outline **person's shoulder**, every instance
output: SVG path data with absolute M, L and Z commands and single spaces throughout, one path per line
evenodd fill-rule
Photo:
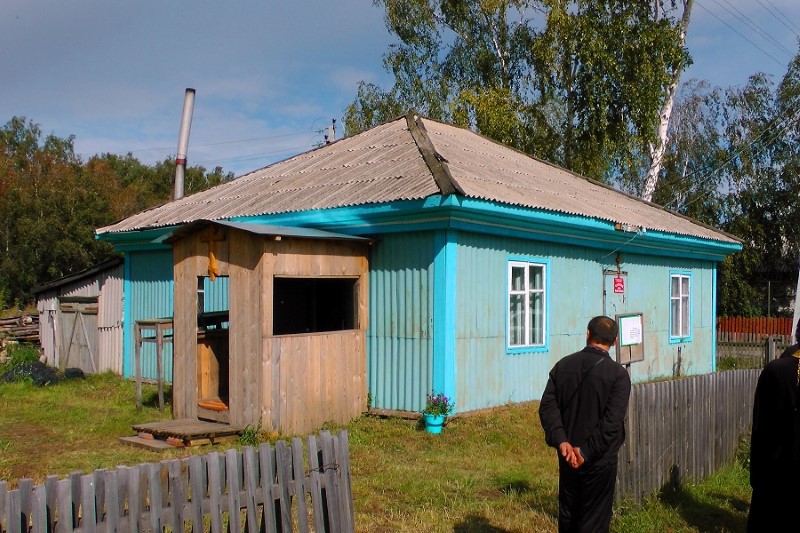
M 771 374 L 780 373 L 791 370 L 793 372 L 795 371 L 798 359 L 795 355 L 800 355 L 797 351 L 791 351 L 787 349 L 781 356 L 767 363 L 763 368 L 762 373 L 767 374 Z
M 621 364 L 611 359 L 612 362 L 615 368 L 615 374 L 619 377 L 628 380 L 630 383 L 630 375 L 627 369 Z
M 784 358 L 792 356 L 795 356 L 800 350 L 800 344 L 795 344 L 786 348 L 782 353 L 779 358 Z

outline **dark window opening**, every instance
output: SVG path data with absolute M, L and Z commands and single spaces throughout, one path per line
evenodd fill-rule
M 356 279 L 328 278 L 275 278 L 273 298 L 273 335 L 296 334 L 356 329 Z

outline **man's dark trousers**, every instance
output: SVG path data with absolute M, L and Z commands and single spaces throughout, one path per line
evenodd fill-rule
M 572 468 L 561 458 L 559 462 L 559 533 L 592 533 L 609 531 L 616 480 L 617 464 L 616 459 L 603 462 L 597 465 L 588 463 L 576 470 Z

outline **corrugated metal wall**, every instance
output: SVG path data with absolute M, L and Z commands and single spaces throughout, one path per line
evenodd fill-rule
M 40 343 L 48 365 L 59 366 L 59 348 L 62 333 L 58 310 L 60 297 L 98 297 L 98 319 L 97 346 L 92 348 L 95 355 L 98 372 L 109 371 L 122 373 L 122 359 L 123 265 L 119 264 L 89 277 L 59 286 L 38 294 L 37 308 L 40 316 Z
M 370 260 L 368 352 L 367 369 L 372 408 L 421 411 L 431 386 L 433 351 L 432 333 L 433 325 L 433 275 L 434 241 L 433 232 L 422 233 L 387 234 L 373 248 Z
M 583 338 L 591 293 L 598 295 L 595 314 L 601 311 L 601 291 L 592 287 L 588 262 L 579 257 L 569 262 L 569 298 L 557 297 L 562 288 L 553 271 L 565 269 L 564 246 L 495 236 L 489 239 L 485 236 L 461 232 L 459 238 L 457 269 L 456 367 L 456 408 L 461 412 L 540 398 L 553 359 L 550 355 L 557 352 L 560 356 L 580 348 Z M 508 353 L 506 339 L 508 264 L 509 259 L 547 261 L 547 283 L 548 333 L 546 337 L 550 351 L 525 353 Z M 595 278 L 600 279 L 599 268 L 595 267 Z
M 540 399 L 551 367 L 558 359 L 583 347 L 585 340 L 585 327 L 591 317 L 603 313 L 603 270 L 615 268 L 616 255 L 600 250 L 495 236 L 490 238 L 482 235 L 461 232 L 458 237 L 456 309 L 456 407 L 459 412 L 516 402 Z M 643 312 L 645 333 L 645 361 L 634 363 L 631 368 L 634 382 L 675 375 L 678 365 L 682 375 L 709 373 L 713 362 L 713 267 L 712 263 L 668 258 L 658 258 L 622 254 L 621 270 L 627 272 L 624 300 L 625 312 Z M 509 354 L 506 348 L 507 263 L 510 258 L 548 261 L 549 283 L 548 302 L 549 330 L 547 351 Z M 692 277 L 692 341 L 679 344 L 669 343 L 669 290 L 670 272 L 676 269 L 690 272 Z
M 205 298 L 204 312 L 212 312 L 229 310 L 229 277 L 225 276 L 220 276 L 211 281 L 209 277 L 203 277 Z
M 156 251 L 126 253 L 127 270 L 130 274 L 129 287 L 129 300 L 126 305 L 124 360 L 124 377 L 133 377 L 135 373 L 134 363 L 135 345 L 134 325 L 137 320 L 172 317 L 173 311 L 173 262 L 171 249 Z M 147 379 L 157 379 L 156 347 L 155 343 L 149 342 L 142 345 L 142 376 Z M 164 380 L 172 381 L 172 344 L 167 342 L 164 349 L 163 358 Z

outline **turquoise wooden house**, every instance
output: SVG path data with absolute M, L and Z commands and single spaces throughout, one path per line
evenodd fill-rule
M 625 321 L 625 336 L 615 355 L 627 365 L 634 381 L 715 371 L 715 314 L 717 264 L 742 246 L 735 237 L 461 129 L 411 114 L 245 175 L 214 188 L 135 215 L 96 232 L 125 254 L 125 375 L 131 375 L 132 326 L 139 319 L 173 316 L 175 256 L 171 241 L 180 228 L 203 220 L 273 228 L 272 235 L 285 231 L 318 231 L 370 240 L 364 252 L 368 271 L 363 319 L 330 326 L 364 331 L 365 379 L 350 375 L 340 386 L 365 387 L 363 410 L 368 392 L 373 410 L 421 411 L 427 393 L 436 390 L 454 398 L 457 413 L 540 399 L 551 366 L 561 357 L 583 347 L 586 323 L 594 315 L 605 314 Z M 258 331 L 236 333 L 257 335 L 265 345 L 285 335 L 315 335 L 302 309 L 291 317 L 292 327 L 283 331 L 276 323 L 286 312 L 279 300 L 290 296 L 299 308 L 337 307 L 360 296 L 346 283 L 330 293 L 313 293 L 300 286 L 283 288 L 285 293 L 263 292 L 284 282 L 275 278 L 251 292 L 272 307 L 270 322 Z M 229 309 L 229 286 L 198 275 L 195 290 L 203 294 L 203 313 Z M 317 248 L 323 253 L 326 240 L 317 239 L 304 257 L 312 261 Z M 248 380 L 230 371 L 230 388 Z M 263 409 L 260 418 L 266 428 L 271 424 Z M 267 372 L 254 363 L 247 372 Z M 278 387 L 265 378 L 259 387 Z M 290 357 L 303 359 L 311 354 L 292 353 Z M 175 360 L 195 355 L 174 353 Z M 257 408 L 248 416 L 259 418 Z

